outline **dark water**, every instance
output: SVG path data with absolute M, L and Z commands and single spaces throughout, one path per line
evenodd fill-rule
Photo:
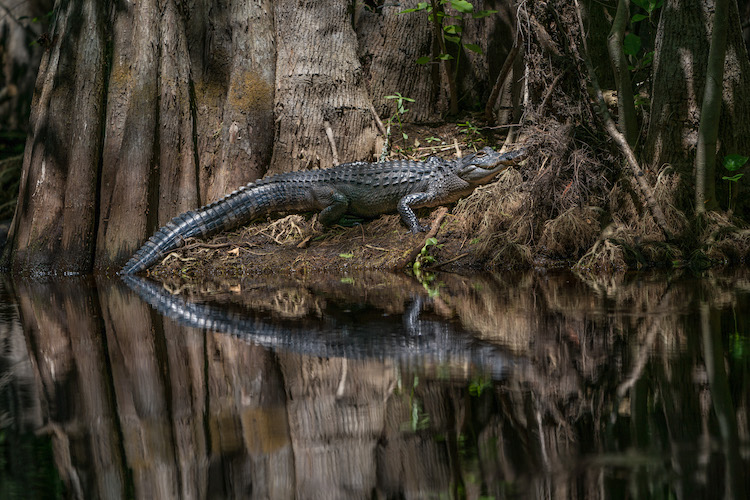
M 750 277 L 745 274 L 631 276 L 608 280 L 584 280 L 567 273 L 475 276 L 440 275 L 424 286 L 407 277 L 383 274 L 302 276 L 295 281 L 279 276 L 202 284 L 199 288 L 149 282 L 77 278 L 45 282 L 0 280 L 0 498 L 496 498 L 746 498 L 750 487 Z

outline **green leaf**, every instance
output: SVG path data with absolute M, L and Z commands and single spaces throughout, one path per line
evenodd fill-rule
M 734 174 L 736 175 L 730 177 L 726 176 L 723 176 L 722 179 L 730 182 L 736 182 L 741 178 L 742 178 L 744 174 L 740 173 L 741 174 Z
M 645 19 L 648 19 L 649 16 L 642 14 L 635 14 L 631 19 L 631 24 L 634 24 Z
M 345 259 L 350 259 L 353 257 L 353 253 L 343 253 L 338 255 L 340 256 L 338 257 Z
M 467 49 L 479 54 L 483 54 L 482 48 L 478 46 L 478 45 L 466 43 L 462 45 Z
M 457 44 L 460 44 L 461 38 L 456 36 L 448 35 L 444 35 L 444 39 L 447 41 Z
M 340 282 L 346 284 L 354 284 L 354 279 L 350 277 L 345 277 L 340 279 Z
M 632 0 L 634 4 L 638 6 L 647 11 L 650 3 L 649 0 Z
M 436 238 L 432 237 L 428 239 L 427 239 L 425 243 L 425 247 L 426 246 L 436 245 L 438 241 Z
M 421 3 L 418 3 L 416 8 L 406 9 L 402 11 L 398 12 L 398 14 L 401 14 L 415 12 L 425 10 L 431 7 L 429 3 L 423 2 L 419 2 Z
M 441 54 L 437 57 L 441 60 L 450 60 L 455 58 L 449 54 Z
M 638 36 L 631 33 L 625 36 L 623 44 L 624 51 L 626 55 L 635 56 L 639 51 L 641 47 L 641 38 Z
M 663 5 L 664 5 L 664 0 L 658 0 L 655 2 L 649 0 L 648 5 L 646 9 L 648 12 L 650 14 L 657 9 Z
M 478 19 L 482 18 L 487 17 L 498 12 L 499 11 L 493 10 L 485 10 L 483 11 L 478 11 L 473 13 L 472 16 L 474 19 Z
M 431 62 L 431 57 L 429 56 L 425 56 L 418 58 L 416 61 L 417 64 L 427 64 Z
M 428 20 L 431 22 L 435 22 L 435 17 L 437 17 L 438 21 L 442 23 L 442 19 L 446 16 L 445 15 L 442 11 L 437 11 L 439 12 L 431 12 L 428 16 Z
M 451 6 L 454 9 L 462 13 L 471 13 L 474 7 L 471 3 L 465 0 L 450 0 Z
M 444 25 L 443 28 L 444 32 L 450 34 L 459 34 L 462 32 L 462 28 L 460 26 L 456 25 Z
M 408 135 L 407 134 L 402 132 L 403 139 L 406 140 L 408 139 Z
M 724 156 L 723 164 L 724 168 L 730 171 L 735 171 L 737 170 L 746 164 L 749 158 L 746 156 L 735 154 Z

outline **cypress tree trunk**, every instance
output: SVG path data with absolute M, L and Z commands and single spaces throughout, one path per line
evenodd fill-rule
M 278 149 L 275 171 L 331 163 L 331 146 L 325 138 L 324 121 L 334 129 L 341 157 L 352 160 L 369 158 L 375 147 L 374 122 L 356 54 L 356 40 L 345 2 L 337 1 L 325 6 L 308 4 L 306 10 L 280 1 L 275 8 L 280 19 L 274 24 L 274 7 L 269 0 L 187 1 L 157 0 L 129 1 L 59 0 L 37 81 L 18 206 L 3 258 L 18 273 L 86 272 L 93 269 L 116 270 L 156 228 L 180 213 L 215 200 L 267 172 L 272 155 L 276 122 Z M 282 44 L 283 73 L 276 74 L 276 43 Z
M 357 56 L 357 42 L 348 10 L 350 4 L 342 0 L 327 0 L 323 3 L 312 0 L 276 0 L 274 13 L 277 50 L 276 92 L 275 97 L 276 139 L 270 173 L 329 166 L 334 163 L 334 147 L 340 159 L 371 159 L 376 152 L 376 128 L 364 82 L 362 69 Z M 325 127 L 327 122 L 333 134 L 334 146 L 328 142 Z
M 106 3 L 98 2 L 81 2 L 63 1 L 56 8 L 56 19 L 51 34 L 52 45 L 45 50 L 40 67 L 32 107 L 17 209 L 5 253 L 13 252 L 14 269 L 30 272 L 45 272 L 53 270 L 84 271 L 91 269 L 96 229 L 98 172 L 100 167 L 105 90 L 106 45 L 104 26 L 108 23 Z
M 404 116 L 405 120 L 416 122 L 436 121 L 447 108 L 447 94 L 443 90 L 443 75 L 438 64 L 432 63 L 421 65 L 415 62 L 421 57 L 438 55 L 438 50 L 433 40 L 431 25 L 425 12 L 397 14 L 405 9 L 416 8 L 418 0 L 407 0 L 398 4 L 387 3 L 375 11 L 363 9 L 358 13 L 356 25 L 359 44 L 360 57 L 365 67 L 373 104 L 378 114 L 386 119 L 395 113 L 395 104 L 384 97 L 398 93 L 415 100 L 407 106 L 410 111 Z
M 689 0 L 681 2 L 666 0 L 660 17 L 656 40 L 653 77 L 652 105 L 644 151 L 645 160 L 657 169 L 668 164 L 680 175 L 684 185 L 676 204 L 684 210 L 693 199 L 694 165 L 700 116 L 700 108 L 704 93 L 706 68 L 710 43 L 713 4 L 712 0 Z M 742 39 L 736 1 L 730 1 L 729 24 L 722 98 L 722 108 L 719 124 L 718 161 L 726 154 L 739 153 L 747 154 L 750 149 L 750 125 L 744 118 L 750 111 L 750 62 Z M 748 205 L 743 196 L 738 196 L 738 208 L 748 215 Z M 719 199 L 726 195 L 725 186 L 718 184 Z M 725 174 L 718 168 L 716 174 L 717 180 Z

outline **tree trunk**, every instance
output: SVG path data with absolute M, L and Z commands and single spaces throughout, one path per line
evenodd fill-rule
M 276 56 L 273 20 L 273 6 L 271 0 L 216 2 L 193 0 L 189 8 L 188 25 L 188 42 L 195 97 L 196 131 L 200 170 L 199 204 L 205 204 L 220 198 L 237 187 L 261 176 L 266 172 L 271 156 L 274 130 L 273 113 Z
M 638 133 L 635 107 L 633 97 L 633 92 L 627 60 L 623 48 L 623 43 L 626 27 L 629 17 L 629 0 L 618 0 L 616 14 L 612 24 L 612 28 L 607 40 L 607 44 L 617 90 L 618 118 L 618 128 L 625 137 L 629 146 L 634 149 Z
M 696 179 L 695 202 L 696 213 L 703 214 L 708 210 L 717 210 L 715 173 L 716 169 L 716 150 L 718 138 L 718 130 L 722 98 L 722 86 L 726 54 L 728 21 L 729 0 L 715 0 L 715 4 L 711 42 L 707 64 L 706 79 L 701 107 L 701 113 L 696 154 L 695 175 Z
M 676 201 L 679 208 L 686 209 L 692 200 L 695 153 L 697 144 L 701 102 L 704 92 L 706 67 L 710 42 L 713 0 L 688 0 L 681 2 L 666 0 L 660 18 L 656 37 L 653 78 L 652 105 L 644 151 L 644 159 L 656 169 L 669 164 L 681 177 L 684 185 L 680 194 L 683 198 Z M 732 153 L 747 153 L 750 149 L 750 124 L 744 118 L 750 111 L 750 63 L 742 40 L 736 1 L 730 4 L 727 50 L 723 83 L 722 109 L 719 127 L 719 158 Z M 747 216 L 748 204 L 740 195 L 738 206 Z M 719 168 L 715 175 L 719 178 L 723 175 Z
M 363 72 L 357 57 L 357 42 L 348 11 L 349 3 L 342 0 L 328 0 L 322 4 L 313 0 L 276 0 L 274 9 L 277 49 L 276 93 L 275 97 L 276 137 L 270 173 L 333 166 L 333 149 L 326 136 L 324 122 L 330 123 L 336 148 L 341 157 L 353 160 L 372 159 L 376 153 L 376 128 L 363 78 Z
M 97 203 L 97 174 L 100 162 L 105 88 L 106 45 L 104 27 L 108 23 L 106 6 L 100 2 L 61 2 L 56 9 L 56 21 L 51 34 L 52 45 L 46 49 L 40 66 L 30 120 L 17 208 L 5 250 L 14 252 L 14 269 L 30 272 L 45 272 L 54 270 L 85 271 L 91 268 L 92 263 Z

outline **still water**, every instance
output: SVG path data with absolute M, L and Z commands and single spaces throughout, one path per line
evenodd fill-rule
M 270 276 L 203 283 L 198 287 L 141 280 L 77 278 L 43 282 L 0 279 L 0 498 L 497 498 L 746 498 L 750 487 L 750 275 L 635 275 L 601 280 L 539 272 L 527 274 L 439 275 L 426 285 L 406 276 L 379 273 L 290 277 Z

